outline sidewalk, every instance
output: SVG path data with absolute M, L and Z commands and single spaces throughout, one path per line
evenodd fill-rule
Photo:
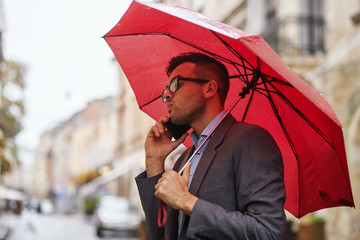
M 0 240 L 5 240 L 9 234 L 10 232 L 10 227 L 5 226 L 1 225 L 0 228 Z
M 0 214 L 0 240 L 6 240 L 9 235 L 16 225 L 20 220 L 21 219 L 21 215 L 11 213 L 7 212 L 3 212 L 1 213 Z

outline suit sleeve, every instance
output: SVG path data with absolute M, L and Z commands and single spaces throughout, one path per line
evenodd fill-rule
M 162 174 L 149 178 L 146 178 L 146 172 L 143 172 L 135 178 L 137 185 L 141 201 L 142 206 L 145 214 L 146 220 L 146 226 L 151 239 L 159 240 L 164 239 L 164 228 L 160 228 L 157 223 L 158 210 L 160 205 L 160 200 L 155 197 L 155 186 L 158 181 L 161 177 Z
M 228 210 L 216 203 L 204 200 L 200 198 L 195 205 L 190 220 L 187 233 L 187 237 L 191 239 L 274 239 L 281 239 L 285 228 L 286 220 L 283 207 L 285 200 L 285 187 L 283 179 L 283 164 L 281 154 L 275 142 L 270 134 L 264 129 L 257 127 L 253 127 L 235 139 L 231 139 L 231 141 L 236 141 L 234 147 L 230 147 L 228 151 L 232 151 L 230 159 L 222 159 L 222 161 L 232 161 L 234 166 L 235 186 L 235 190 L 237 198 L 237 210 Z

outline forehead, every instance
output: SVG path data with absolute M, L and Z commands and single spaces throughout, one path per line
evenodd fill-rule
M 196 77 L 195 72 L 196 64 L 194 63 L 189 62 L 185 62 L 176 67 L 172 72 L 169 77 L 169 81 L 170 80 L 177 76 L 188 77 Z

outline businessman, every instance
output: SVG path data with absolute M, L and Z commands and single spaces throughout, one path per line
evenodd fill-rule
M 169 80 L 161 98 L 166 105 L 172 122 L 179 125 L 188 125 L 192 128 L 191 137 L 193 145 L 186 150 L 175 163 L 173 170 L 165 172 L 164 163 L 167 156 L 183 142 L 188 134 L 184 134 L 177 140 L 172 140 L 170 133 L 163 123 L 169 122 L 169 116 L 164 116 L 150 129 L 145 143 L 146 163 L 146 170 L 137 176 L 136 180 L 142 204 L 145 213 L 148 232 L 151 239 L 215 239 L 219 240 L 230 239 L 281 239 L 285 228 L 286 220 L 283 207 L 285 200 L 285 191 L 282 156 L 272 136 L 265 130 L 258 126 L 236 121 L 231 114 L 227 115 L 186 167 L 182 175 L 177 173 L 184 165 L 187 160 L 225 114 L 224 105 L 229 87 L 229 78 L 227 69 L 223 64 L 213 58 L 201 53 L 185 53 L 171 59 L 167 68 Z M 159 227 L 157 220 L 160 201 L 166 203 L 167 217 L 165 227 Z

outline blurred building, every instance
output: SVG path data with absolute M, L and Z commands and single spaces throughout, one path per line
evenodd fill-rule
M 140 207 L 140 203 L 135 182 L 134 177 L 144 170 L 144 162 L 145 158 L 144 149 L 144 144 L 145 138 L 150 128 L 154 123 L 154 121 L 139 109 L 133 92 L 127 79 L 120 66 L 117 64 L 119 72 L 118 85 L 118 93 L 115 98 L 116 106 L 114 110 L 117 116 L 116 131 L 113 133 L 117 136 L 116 147 L 114 150 L 114 158 L 113 167 L 106 174 L 95 179 L 84 186 L 80 191 L 80 195 L 88 195 L 100 190 L 106 186 L 116 186 L 117 191 L 112 193 L 114 194 L 126 197 L 136 206 Z
M 106 170 L 113 168 L 115 153 L 118 141 L 117 128 L 117 122 L 116 101 L 115 97 L 107 97 L 107 98 L 90 102 L 85 109 L 77 113 L 68 120 L 49 130 L 41 135 L 36 158 L 35 177 L 34 187 L 33 191 L 38 198 L 48 198 L 53 200 L 57 211 L 62 212 L 67 212 L 77 210 L 79 206 L 79 191 L 82 186 L 105 173 Z
M 3 54 L 2 39 L 2 35 L 5 29 L 4 11 L 3 10 L 3 2 L 4 1 L 0 0 L 0 66 L 4 65 L 3 64 Z M 3 83 L 1 75 L 0 78 L 0 109 L 1 111 L 2 101 L 2 89 Z
M 3 7 L 3 1 L 0 0 L 0 184 L 8 188 L 12 191 L 18 190 L 23 191 L 22 185 L 21 166 L 18 159 L 18 147 L 14 141 L 17 135 L 21 130 L 22 126 L 21 122 L 24 111 L 23 99 L 24 95 L 24 79 L 23 77 L 25 69 L 24 65 L 18 62 L 11 61 L 4 57 L 3 48 L 3 35 L 6 30 L 5 14 Z
M 350 175 L 355 202 L 355 206 L 358 207 L 360 203 L 360 93 L 360 2 L 355 0 L 348 0 L 344 1 L 327 1 L 325 10 L 326 32 L 326 53 L 317 66 L 305 75 L 306 79 L 311 82 L 316 89 L 324 94 L 334 109 L 339 119 L 343 126 Z M 360 239 L 360 213 L 354 209 L 344 208 L 334 208 L 327 210 L 327 231 L 329 240 L 342 239 Z

